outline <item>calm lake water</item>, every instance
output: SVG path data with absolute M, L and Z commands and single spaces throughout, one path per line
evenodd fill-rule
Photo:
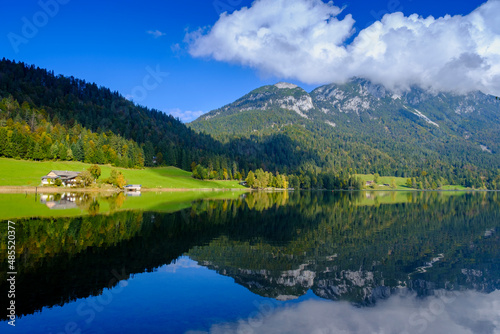
M 0 273 L 1 309 L 0 333 L 261 333 L 500 333 L 500 193 L 404 192 L 295 192 L 291 193 L 248 193 L 144 194 L 139 197 L 116 196 L 95 198 L 72 194 L 52 196 L 0 195 L 0 259 L 3 267 Z M 7 296 L 7 219 L 16 223 L 16 327 L 8 326 L 6 310 L 10 302 Z

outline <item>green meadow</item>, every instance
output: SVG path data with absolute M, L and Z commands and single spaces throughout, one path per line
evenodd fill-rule
M 191 177 L 191 173 L 174 167 L 160 167 L 158 168 L 132 169 L 116 168 L 122 172 L 128 183 L 133 184 L 140 184 L 145 188 L 173 188 L 200 189 L 204 188 L 229 189 L 245 189 L 236 181 L 230 181 L 208 180 L 204 181 L 195 179 Z M 0 158 L 0 186 L 39 186 L 41 182 L 41 177 L 53 170 L 83 171 L 91 165 L 79 162 L 51 161 L 40 162 Z M 102 173 L 101 179 L 109 177 L 112 167 L 109 165 L 100 165 Z
M 174 167 L 160 167 L 156 168 L 133 169 L 115 168 L 121 171 L 129 184 L 140 184 L 145 188 L 153 189 L 158 188 L 185 189 L 246 189 L 237 181 L 203 180 L 198 180 L 191 177 L 191 173 Z M 45 175 L 52 170 L 59 170 L 82 171 L 88 168 L 90 164 L 78 162 L 56 161 L 45 161 L 41 162 L 0 158 L 0 186 L 39 186 L 41 177 Z M 384 184 L 390 185 L 393 178 L 397 186 L 396 190 L 412 190 L 412 188 L 408 188 L 406 184 L 406 178 L 386 176 L 380 176 L 378 184 L 374 186 L 373 190 L 394 190 Z M 113 167 L 109 165 L 100 165 L 102 172 L 100 179 L 108 178 Z M 445 185 L 439 190 L 465 190 L 466 188 L 462 186 L 452 185 Z M 357 174 L 365 182 L 374 180 L 373 174 Z

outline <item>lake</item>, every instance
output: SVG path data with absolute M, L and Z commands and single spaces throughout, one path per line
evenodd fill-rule
M 0 195 L 0 257 L 3 267 L 1 273 L 1 333 L 300 333 L 500 333 L 500 192 L 276 192 L 272 193 L 194 192 L 190 193 L 144 193 L 129 197 L 124 195 L 102 196 L 75 194 L 38 195 L 12 194 Z M 10 286 L 7 250 L 9 222 L 15 223 L 15 298 L 6 298 Z M 8 324 L 9 301 L 14 299 L 17 316 L 14 327 Z

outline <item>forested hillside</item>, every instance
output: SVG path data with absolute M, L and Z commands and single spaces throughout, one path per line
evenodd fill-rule
M 21 105 L 11 97 L 0 100 L 0 154 L 5 157 L 39 161 L 46 160 L 78 161 L 103 164 L 107 163 L 123 167 L 144 167 L 144 156 L 142 148 L 132 140 L 128 140 L 110 131 L 97 133 L 86 128 L 75 122 L 72 126 L 63 126 L 59 122 L 53 123 L 47 121 L 46 111 L 33 108 L 26 102 Z
M 3 59 L 0 63 L 0 98 L 8 99 L 0 106 L 2 125 L 7 131 L 13 131 L 11 123 L 7 124 L 9 119 L 18 124 L 15 133 L 29 130 L 22 127 L 28 124 L 30 133 L 40 132 L 49 136 L 51 140 L 43 142 L 44 158 L 51 157 L 46 150 L 50 142 L 58 142 L 69 148 L 75 139 L 71 137 L 67 144 L 60 138 L 52 138 L 52 130 L 46 127 L 56 127 L 57 137 L 63 128 L 65 133 L 75 132 L 71 129 L 82 127 L 94 133 L 98 137 L 86 139 L 76 130 L 77 137 L 88 144 L 90 139 L 97 145 L 106 145 L 109 134 L 133 141 L 142 148 L 144 166 L 153 166 L 154 156 L 159 165 L 174 165 L 190 171 L 191 162 L 214 160 L 219 164 L 223 161 L 229 165 L 229 158 L 222 145 L 207 135 L 200 135 L 189 129 L 178 120 L 157 110 L 153 110 L 133 104 L 118 93 L 85 81 L 71 77 L 57 76 L 51 71 Z M 26 156 L 21 153 L 19 157 L 38 159 L 43 157 L 30 155 Z M 0 150 L 0 155 L 9 156 L 11 155 Z M 107 160 L 97 159 L 99 163 L 110 162 Z M 88 157 L 84 157 L 85 161 L 92 161 Z
M 281 140 L 291 143 L 285 159 L 291 162 L 288 166 L 298 170 L 333 171 L 350 170 L 356 173 L 377 173 L 381 175 L 414 178 L 426 184 L 452 183 L 472 187 L 497 188 L 500 183 L 499 175 L 500 161 L 500 101 L 479 92 L 462 95 L 426 92 L 415 88 L 408 92 L 397 94 L 363 79 L 354 79 L 343 85 L 330 85 L 319 87 L 309 94 L 299 87 L 284 83 L 262 87 L 251 92 L 233 103 L 202 116 L 189 125 L 200 132 L 210 134 L 221 141 L 229 143 L 239 138 L 246 138 L 257 142 Z

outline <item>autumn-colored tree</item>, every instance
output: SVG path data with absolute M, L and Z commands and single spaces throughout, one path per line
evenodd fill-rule
M 282 186 L 284 189 L 288 189 L 288 184 L 287 177 L 285 175 L 281 175 L 282 182 Z
M 101 169 L 98 165 L 94 164 L 88 168 L 89 173 L 91 174 L 95 181 L 96 180 L 101 176 Z
M 125 186 L 127 182 L 126 181 L 121 171 L 114 169 L 112 169 L 110 177 L 107 182 L 121 189 Z

